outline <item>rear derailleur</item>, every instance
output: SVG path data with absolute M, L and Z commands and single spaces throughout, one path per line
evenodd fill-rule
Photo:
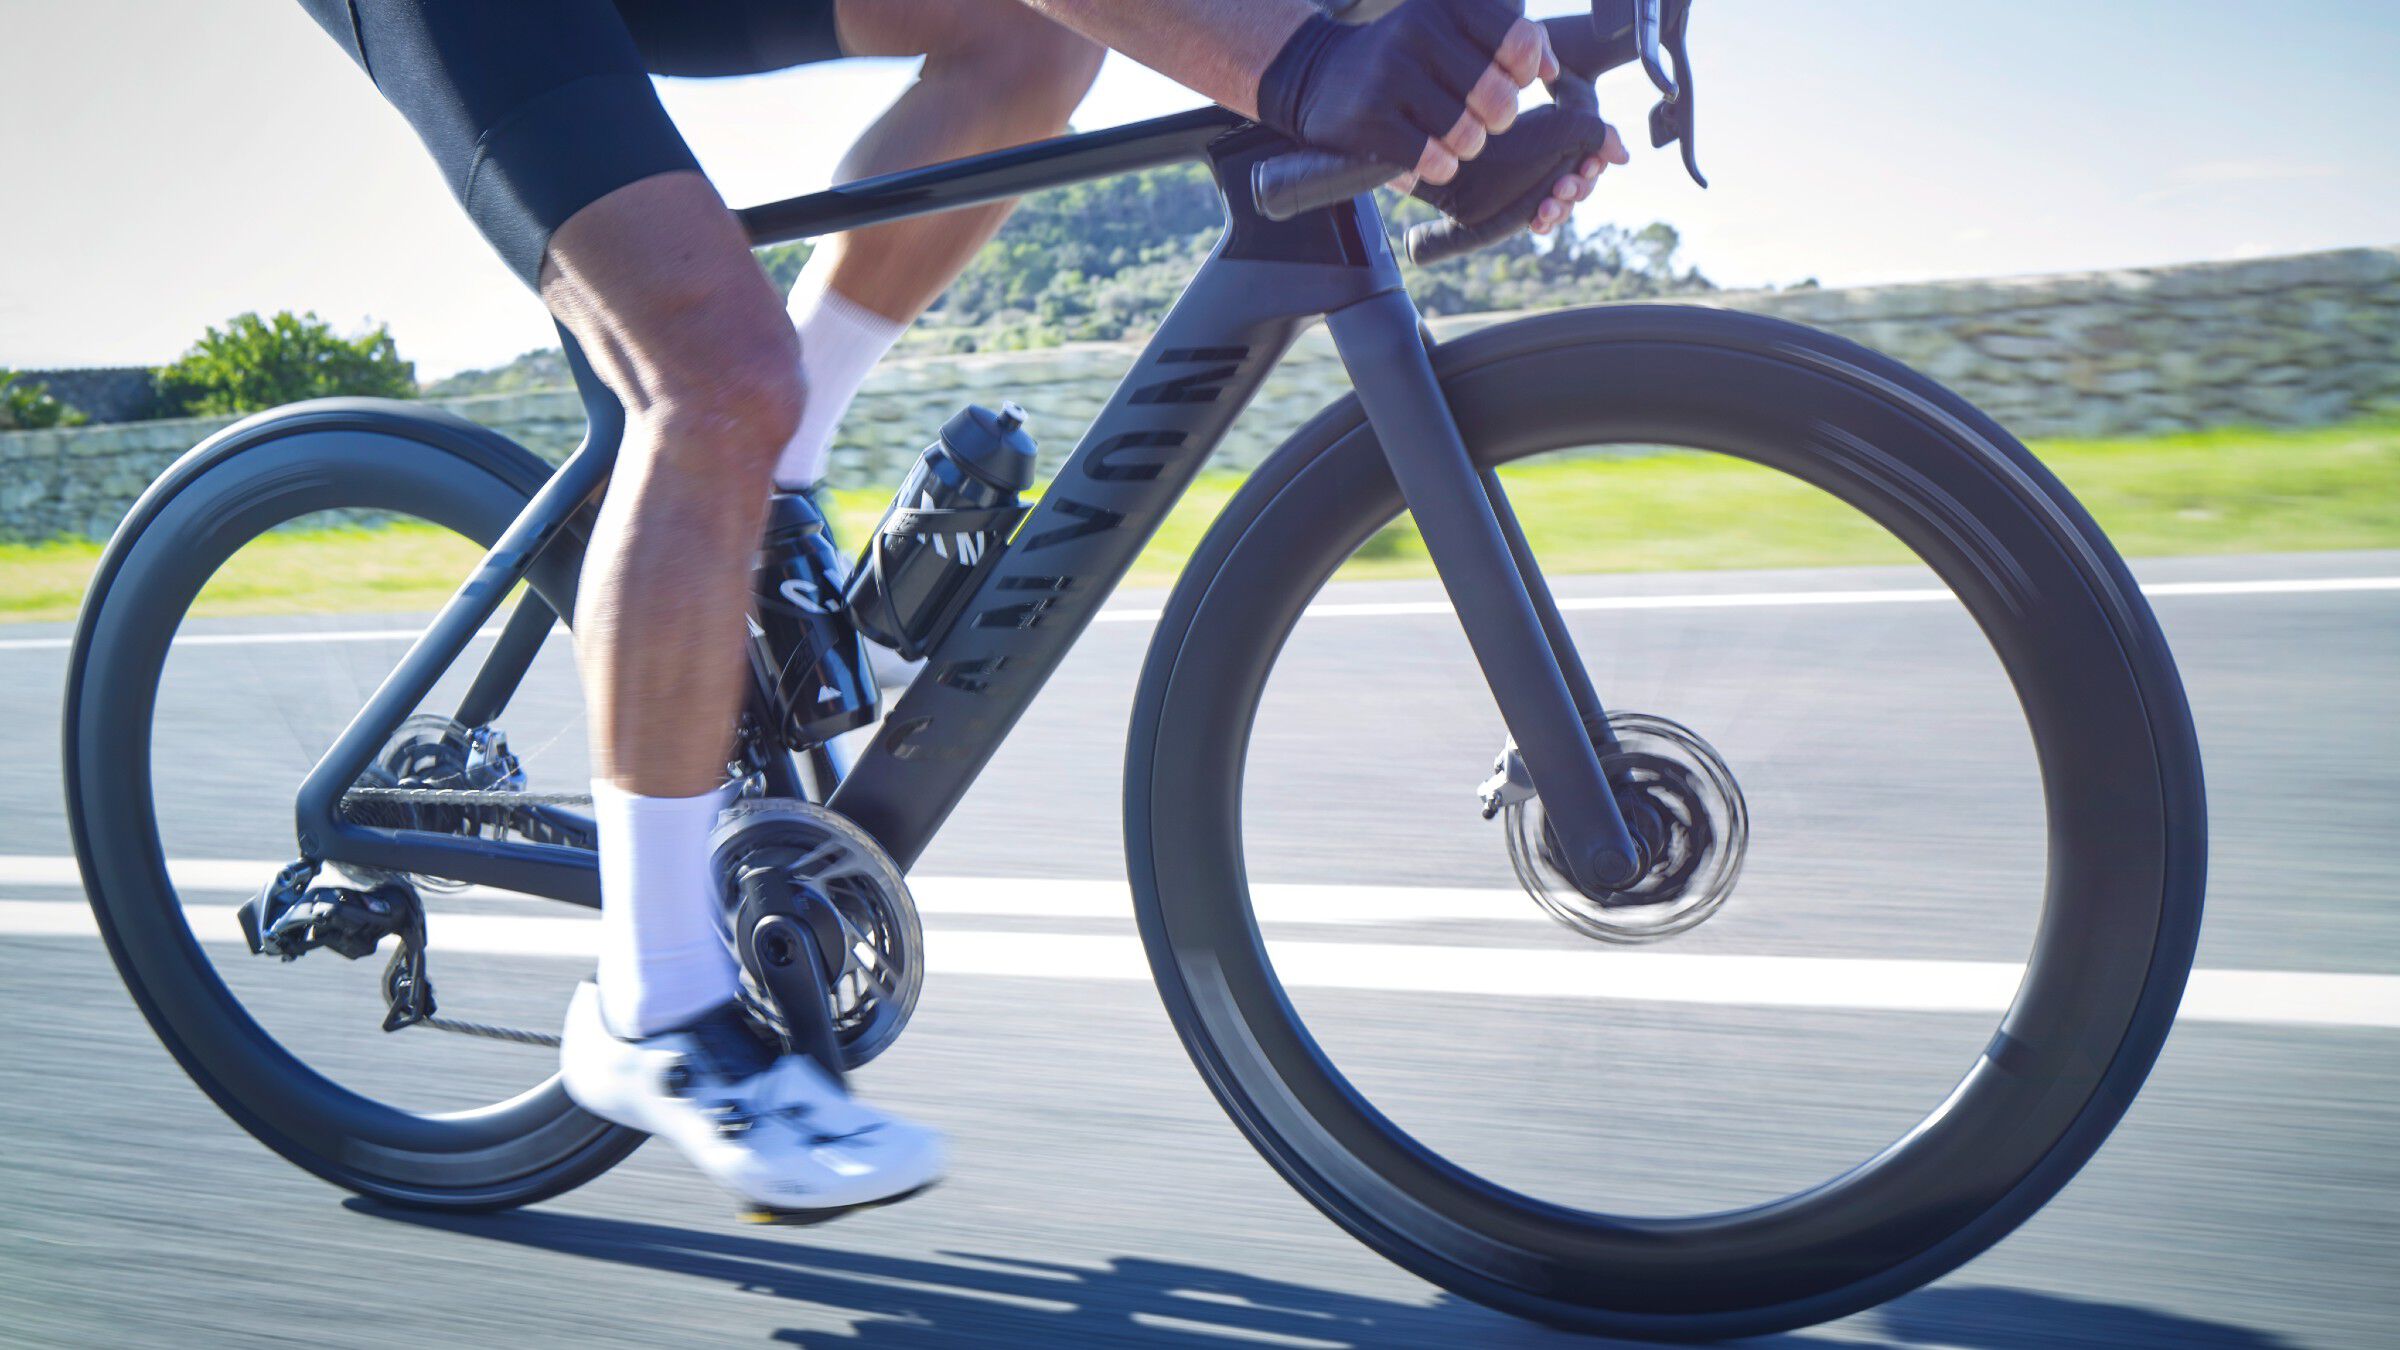
M 252 954 L 273 956 L 288 962 L 321 947 L 351 961 L 370 956 L 387 937 L 399 938 L 381 980 L 387 1009 L 381 1028 L 388 1033 L 427 1020 L 437 1011 L 426 967 L 426 928 L 424 908 L 414 888 L 402 880 L 385 880 L 368 888 L 309 885 L 319 868 L 314 862 L 291 863 L 237 912 L 243 934 Z

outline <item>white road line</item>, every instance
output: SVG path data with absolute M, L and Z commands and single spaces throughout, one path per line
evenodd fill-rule
M 423 635 L 425 628 L 373 629 L 314 631 L 307 630 L 246 633 L 190 633 L 178 635 L 173 642 L 179 646 L 231 646 L 379 642 L 412 642 Z M 0 639 L 0 650 L 60 650 L 72 645 L 69 637 Z M 502 631 L 499 627 L 491 627 L 477 631 L 476 638 L 494 638 Z
M 1932 603 L 1955 600 L 1945 588 L 1870 588 L 1842 590 L 1730 592 L 1559 598 L 1560 609 L 1573 612 L 1841 606 Z M 2141 589 L 2150 597 L 2206 597 L 2400 591 L 2400 577 L 2338 577 L 2147 584 Z M 315 632 L 199 633 L 178 636 L 178 645 L 213 646 L 414 641 L 423 629 L 358 629 Z M 1433 617 L 1454 612 L 1447 601 L 1322 603 L 1308 607 L 1307 618 Z M 1101 610 L 1095 623 L 1155 623 L 1163 615 L 1161 608 L 1118 606 Z M 0 638 L 0 651 L 63 650 L 71 644 L 67 637 Z M 480 630 L 478 637 L 495 637 L 498 628 Z
M 1253 902 L 1265 922 L 1344 925 L 1472 921 L 1519 921 L 1536 925 L 1551 922 L 1516 888 L 1468 888 L 1263 884 L 1253 887 Z M 1133 913 L 1129 887 L 1121 880 L 911 876 L 909 885 L 920 910 L 930 916 L 1074 919 L 1129 919 Z M 182 892 L 248 895 L 277 873 L 282 863 L 268 860 L 174 859 L 169 863 L 169 876 Z M 72 888 L 79 891 L 83 885 L 73 857 L 63 855 L 0 855 L 0 887 Z M 461 900 L 523 899 L 477 886 L 454 894 Z
M 1269 950 L 1279 976 L 1288 987 L 1481 996 L 1760 1007 L 1997 1014 L 2008 1008 L 2022 972 L 2018 965 L 1994 962 L 1640 953 L 1571 949 L 1461 948 L 1427 944 L 1275 941 Z M 2204 969 L 2194 972 L 2180 1015 L 2184 1020 L 2255 1025 L 2400 1029 L 2400 975 Z M 1140 940 L 1131 936 L 982 931 L 941 927 L 927 933 L 927 969 L 936 975 L 1141 981 L 1152 977 Z M 442 913 L 429 919 L 429 936 L 437 950 L 591 960 L 597 952 L 598 919 Z M 89 908 L 80 902 L 0 900 L 0 936 L 91 937 L 96 931 Z M 202 941 L 229 944 L 241 941 L 231 906 L 188 908 L 191 929 Z

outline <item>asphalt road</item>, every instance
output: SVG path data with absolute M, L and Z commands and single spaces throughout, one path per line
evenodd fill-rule
M 1523 1346 L 1580 1343 L 1464 1304 L 1388 1266 L 1321 1218 L 1249 1151 L 1194 1076 L 1141 974 L 1120 899 L 1119 747 L 1147 624 L 1097 624 L 919 868 L 935 975 L 900 1047 L 860 1076 L 867 1093 L 952 1133 L 954 1176 L 922 1200 L 813 1230 L 753 1230 L 665 1148 L 649 1148 L 584 1190 L 517 1215 L 429 1219 L 348 1200 L 255 1145 L 184 1080 L 133 1009 L 96 941 L 75 933 L 56 776 L 57 628 L 0 630 L 0 1268 L 0 1344 L 562 1344 Z M 1563 1202 L 1667 1214 L 1756 1200 L 1826 1176 L 1883 1143 L 1930 1107 L 1991 1033 L 1973 981 L 2022 954 L 2038 863 L 2024 855 L 2039 799 L 2022 728 L 1964 616 L 1943 603 L 1615 605 L 1615 597 L 1884 591 L 1922 578 L 1855 571 L 1584 580 L 1575 624 L 1605 695 L 1699 729 L 1737 770 L 1754 811 L 1753 866 L 1725 913 L 1669 947 L 1712 993 L 1681 1002 L 1573 997 L 1524 974 L 1590 949 L 1517 898 L 1494 830 L 1466 808 L 1499 737 L 1453 623 L 1405 611 L 1425 587 L 1362 587 L 1331 599 L 1403 611 L 1332 614 L 1301 625 L 1255 734 L 1244 819 L 1278 964 L 1332 972 L 1297 984 L 1294 1001 L 1352 1081 L 1428 1144 L 1494 1178 Z M 2400 589 L 2240 589 L 2225 582 L 2400 576 L 2400 554 L 2162 561 L 2142 568 L 2193 695 L 2211 775 L 2212 891 L 2194 998 L 2145 1094 L 2089 1170 L 2020 1233 L 1949 1279 L 1882 1309 L 1789 1339 L 1943 1347 L 2387 1345 L 2400 1318 L 2400 913 L 2388 844 L 2400 835 Z M 354 640 L 196 645 L 174 658 L 154 771 L 182 788 L 166 828 L 171 854 L 198 864 L 186 900 L 220 915 L 250 861 L 289 847 L 270 794 L 334 710 L 389 665 L 393 643 Z M 485 1102 L 543 1076 L 540 1052 L 367 1026 L 371 971 L 319 954 L 287 969 L 211 943 L 226 980 L 337 1080 L 428 1108 Z M 475 1016 L 544 1023 L 588 962 L 460 945 L 437 956 L 446 1002 Z M 542 787 L 571 787 L 584 771 L 564 662 L 546 658 L 507 726 Z M 1856 987 L 1796 999 L 1726 986 L 1736 958 L 1797 972 L 1823 956 L 1866 960 Z M 549 907 L 473 897 L 442 901 L 443 914 L 546 915 Z M 264 620 L 203 625 L 220 638 L 306 626 Z

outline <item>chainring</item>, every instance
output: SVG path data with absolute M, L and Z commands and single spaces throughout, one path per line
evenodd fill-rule
M 724 907 L 726 940 L 733 947 L 734 922 L 743 903 L 737 876 L 760 857 L 781 857 L 793 888 L 830 912 L 814 916 L 838 926 L 842 945 L 826 957 L 839 962 L 830 979 L 834 1028 L 847 1068 L 872 1060 L 895 1040 L 913 1013 L 921 989 L 924 967 L 922 925 L 902 872 L 881 845 L 848 818 L 818 804 L 793 799 L 759 798 L 741 800 L 723 814 L 711 838 L 712 865 Z M 772 998 L 745 969 L 742 997 L 751 1014 L 779 1034 L 783 1029 Z

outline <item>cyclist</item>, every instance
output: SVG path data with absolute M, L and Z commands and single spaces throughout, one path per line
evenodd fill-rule
M 844 56 L 922 56 L 919 79 L 863 136 L 840 167 L 846 177 L 896 170 L 1057 134 L 1091 82 L 1103 43 L 1299 140 L 1411 167 L 1414 181 L 1444 185 L 1513 121 L 1518 90 L 1557 69 L 1545 36 L 1513 0 L 1410 0 L 1369 25 L 1335 25 L 1301 0 L 564 0 L 536 5 L 464 0 L 301 0 L 419 132 L 476 225 L 579 343 L 627 411 L 624 445 L 589 547 L 574 623 L 591 727 L 603 913 L 597 982 L 579 987 L 564 1030 L 563 1083 L 594 1114 L 671 1140 L 708 1175 L 766 1217 L 813 1217 L 903 1197 L 938 1179 L 942 1148 L 935 1132 L 853 1101 L 818 1065 L 761 1041 L 734 1002 L 739 971 L 721 935 L 706 840 L 730 793 L 722 787 L 744 670 L 740 641 L 769 485 L 802 489 L 821 476 L 832 427 L 874 363 L 1000 225 L 1006 203 L 885 225 L 828 243 L 809 262 L 786 316 L 731 214 L 660 107 L 648 75 L 737 75 Z M 1613 136 L 1535 207 L 1534 229 L 1554 229 L 1622 150 Z

